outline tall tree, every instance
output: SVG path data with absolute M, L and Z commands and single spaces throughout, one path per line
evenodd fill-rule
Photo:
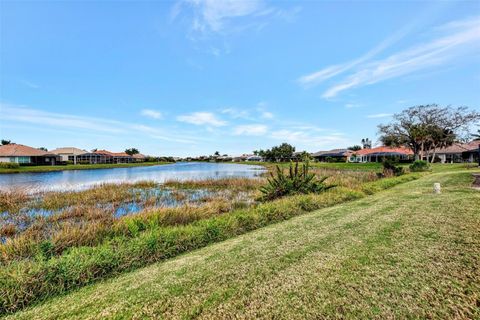
M 126 149 L 125 152 L 126 153 L 129 155 L 139 154 L 139 150 L 135 148 L 128 148 L 130 149 Z
M 6 145 L 11 144 L 11 140 L 7 140 L 3 139 L 1 141 L 1 145 Z
M 460 133 L 468 131 L 468 126 L 480 120 L 480 112 L 472 111 L 465 107 L 441 107 L 435 104 L 411 107 L 393 116 L 393 122 L 386 125 L 379 125 L 380 141 L 387 146 L 404 146 L 410 148 L 414 153 L 416 159 L 423 159 L 426 155 L 433 154 L 430 160 L 434 160 L 437 148 L 444 148 L 454 143 Z
M 361 150 L 363 148 L 359 145 L 354 145 L 350 147 L 348 147 L 348 150 L 355 151 Z

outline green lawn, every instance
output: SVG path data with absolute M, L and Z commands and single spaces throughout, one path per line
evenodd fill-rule
M 434 173 L 362 199 L 313 212 L 233 238 L 127 274 L 85 287 L 69 294 L 52 299 L 42 304 L 11 315 L 6 319 L 55 319 L 70 318 L 81 319 L 212 318 L 274 318 L 278 319 L 359 318 L 479 318 L 480 280 L 480 192 L 471 188 L 473 169 Z M 441 195 L 431 194 L 434 181 L 442 183 L 443 191 Z
M 137 163 L 108 164 L 80 164 L 74 165 L 36 166 L 20 166 L 19 168 L 15 169 L 0 168 L 0 173 L 10 173 L 33 172 L 48 172 L 52 171 L 73 170 L 95 169 L 118 168 L 126 167 L 147 166 L 169 164 L 169 162 L 139 162 Z

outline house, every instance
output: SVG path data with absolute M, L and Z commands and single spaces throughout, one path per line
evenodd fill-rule
M 401 147 L 396 148 L 383 146 L 375 147 L 376 148 L 363 149 L 353 152 L 349 157 L 348 161 L 357 163 L 374 162 L 379 162 L 383 161 L 387 157 L 391 157 L 395 158 L 400 161 L 408 161 L 412 160 L 413 155 L 413 151 L 407 148 Z
M 247 156 L 245 160 L 246 161 L 255 161 L 259 162 L 263 161 L 263 158 L 259 156 L 255 155 L 249 155 L 251 156 Z
M 59 156 L 60 157 L 59 161 L 64 162 L 70 161 L 74 163 L 75 164 L 77 164 L 77 157 L 82 154 L 89 153 L 85 150 L 80 149 L 73 147 L 65 147 L 61 148 L 58 148 L 50 151 L 50 152 Z
M 134 157 L 123 152 L 117 153 L 112 152 L 105 150 L 95 150 L 97 151 L 88 152 L 77 156 L 77 163 L 95 164 L 128 163 L 136 162 L 135 161 Z
M 0 162 L 9 162 L 22 164 L 29 165 L 56 165 L 58 158 L 58 156 L 50 152 L 38 149 L 20 144 L 11 143 L 9 144 L 0 146 Z
M 137 154 L 132 155 L 133 159 L 134 157 L 135 162 L 145 162 L 147 158 L 145 155 L 139 153 Z
M 312 157 L 316 160 L 322 162 L 346 162 L 353 153 L 353 151 L 346 149 L 332 149 L 334 150 L 324 151 L 319 151 L 312 154 Z
M 438 158 L 441 163 L 447 163 L 474 162 L 478 162 L 479 155 L 480 141 L 476 140 L 468 143 L 455 143 L 451 146 L 436 151 L 435 158 Z

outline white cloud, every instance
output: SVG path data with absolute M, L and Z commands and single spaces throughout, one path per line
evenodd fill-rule
M 224 126 L 228 123 L 227 122 L 220 119 L 214 114 L 209 112 L 196 112 L 186 115 L 182 115 L 177 117 L 177 121 L 184 122 L 196 125 L 206 125 L 216 127 Z
M 273 113 L 266 111 L 262 111 L 261 113 L 261 117 L 265 119 L 272 119 L 274 117 Z
M 464 55 L 473 54 L 479 51 L 480 35 L 480 19 L 476 18 L 470 20 L 456 23 L 450 28 L 442 28 L 447 33 L 428 42 L 417 45 L 392 55 L 384 59 L 378 60 L 371 62 L 362 63 L 357 70 L 348 76 L 342 81 L 326 90 L 323 95 L 324 98 L 333 98 L 341 92 L 353 88 L 377 83 L 389 79 L 402 76 L 434 66 L 438 66 Z
M 234 119 L 251 119 L 250 116 L 249 112 L 245 110 L 240 110 L 236 108 L 233 108 L 229 107 L 231 108 L 226 108 L 220 111 L 222 114 L 226 114 L 230 117 Z
M 390 117 L 393 115 L 389 113 L 377 113 L 379 114 L 373 114 L 365 116 L 368 118 L 383 118 Z
M 260 136 L 267 133 L 267 126 L 259 124 L 251 124 L 249 125 L 240 125 L 235 127 L 233 133 L 236 135 Z
M 141 111 L 141 115 L 147 117 L 155 119 L 161 119 L 162 117 L 162 113 L 158 111 L 151 109 L 142 109 Z
M 135 133 L 140 134 L 147 134 L 150 138 L 183 143 L 191 143 L 195 139 L 176 136 L 171 136 L 163 130 L 145 125 L 125 122 L 95 117 L 89 117 L 49 112 L 22 106 L 18 106 L 2 103 L 0 103 L 0 107 L 2 114 L 2 120 L 7 120 L 14 123 L 27 123 L 30 125 L 37 125 L 43 127 L 61 128 L 69 130 L 78 130 L 101 133 L 105 135 L 106 132 L 116 136 L 126 134 L 130 135 Z
M 310 87 L 321 83 L 327 80 L 345 73 L 351 71 L 343 80 L 327 89 L 323 94 L 325 99 L 333 98 L 343 91 L 357 87 L 374 84 L 381 81 L 410 74 L 417 71 L 444 64 L 458 57 L 470 54 L 475 54 L 475 50 L 480 49 L 479 43 L 480 37 L 480 20 L 478 16 L 470 19 L 455 21 L 440 27 L 434 28 L 430 35 L 434 37 L 429 41 L 421 43 L 393 54 L 383 59 L 371 60 L 377 55 L 407 35 L 418 23 L 414 22 L 409 24 L 362 56 L 346 63 L 328 66 L 318 71 L 299 77 L 298 82 L 305 87 Z
M 326 149 L 337 148 L 340 146 L 345 146 L 349 144 L 349 140 L 345 138 L 343 134 L 339 133 L 335 133 L 322 135 L 317 135 L 312 132 L 299 130 L 282 129 L 272 132 L 271 138 L 281 141 L 287 142 L 296 145 L 298 150 L 306 149 L 313 150 L 317 151 L 321 149 Z
M 225 35 L 237 32 L 241 32 L 249 29 L 260 30 L 268 23 L 266 19 L 273 18 L 280 19 L 289 22 L 293 21 L 302 8 L 294 7 L 284 10 L 267 5 L 265 0 L 180 0 L 173 5 L 170 14 L 170 21 L 186 16 L 189 22 L 191 18 L 191 29 L 192 33 L 197 33 L 189 36 L 196 41 L 198 35 L 203 36 L 214 34 Z M 220 53 L 219 49 L 215 47 L 213 53 Z

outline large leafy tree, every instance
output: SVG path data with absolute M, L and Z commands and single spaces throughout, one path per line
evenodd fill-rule
M 295 151 L 295 147 L 287 143 L 282 143 L 281 145 L 272 147 L 271 149 L 263 150 L 255 150 L 253 153 L 256 155 L 263 157 L 267 161 L 287 161 L 291 159 Z
M 390 124 L 384 125 L 379 125 L 380 141 L 387 146 L 405 146 L 411 149 L 414 153 L 416 159 L 422 159 L 426 156 L 433 155 L 430 159 L 434 160 L 436 151 L 440 148 L 446 147 L 452 145 L 458 138 L 461 133 L 468 131 L 468 126 L 480 120 L 480 112 L 472 111 L 465 107 L 459 107 L 455 108 L 450 106 L 442 107 L 434 104 L 411 107 L 393 116 L 393 120 Z
M 130 149 L 126 149 L 125 152 L 126 153 L 129 155 L 139 154 L 139 150 L 135 148 L 128 148 Z

